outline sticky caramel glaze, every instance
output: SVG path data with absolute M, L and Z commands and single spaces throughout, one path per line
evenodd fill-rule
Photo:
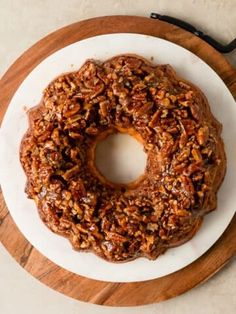
M 109 261 L 116 262 L 124 262 L 141 256 L 154 260 L 167 249 L 181 244 L 189 240 L 198 230 L 205 214 L 216 208 L 216 194 L 225 174 L 226 162 L 223 143 L 221 137 L 221 125 L 213 116 L 205 96 L 197 87 L 177 76 L 172 67 L 168 65 L 154 65 L 139 56 L 122 55 L 101 63 L 89 59 L 78 71 L 58 76 L 45 90 L 41 104 L 29 112 L 29 128 L 21 143 L 20 158 L 27 177 L 27 195 L 35 200 L 41 218 L 51 230 L 69 239 L 75 249 L 81 251 L 91 251 Z M 135 181 L 127 185 L 116 185 L 106 180 L 95 167 L 94 160 L 95 149 L 98 142 L 114 132 L 128 133 L 141 142 L 147 155 L 147 162 L 144 174 Z

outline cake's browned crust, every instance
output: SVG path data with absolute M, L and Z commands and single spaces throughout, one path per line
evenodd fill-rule
M 68 238 L 76 250 L 92 251 L 107 260 L 116 262 L 129 260 L 141 256 L 154 260 L 169 247 L 179 245 L 190 239 L 198 229 L 205 214 L 216 208 L 216 193 L 224 176 L 226 164 L 223 143 L 220 137 L 221 125 L 212 115 L 206 99 L 198 88 L 178 77 L 169 65 L 153 65 L 138 56 L 122 55 L 102 63 L 89 60 L 76 72 L 68 73 L 57 78 L 46 88 L 40 105 L 29 111 L 30 126 L 21 144 L 20 158 L 27 177 L 26 194 L 36 202 L 41 218 L 51 230 Z M 129 133 L 141 142 L 147 155 L 147 163 L 144 175 L 127 185 L 117 185 L 107 181 L 94 166 L 94 154 L 97 142 L 108 135 L 115 132 Z

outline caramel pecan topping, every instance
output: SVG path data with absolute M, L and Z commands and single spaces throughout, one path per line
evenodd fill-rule
M 193 236 L 199 226 L 204 214 L 216 207 L 216 192 L 223 178 L 225 167 L 224 149 L 220 136 L 220 125 L 211 114 L 206 100 L 200 91 L 190 83 L 178 78 L 172 68 L 167 65 L 152 65 L 142 58 L 125 55 L 116 57 L 103 63 L 88 60 L 78 71 L 59 76 L 45 89 L 42 101 L 38 107 L 32 109 L 29 114 L 30 127 L 22 142 L 20 154 L 21 161 L 27 176 L 27 195 L 36 202 L 41 218 L 51 230 L 67 237 L 76 250 L 89 250 L 110 261 L 124 261 L 141 256 L 155 259 L 169 247 L 183 243 Z M 110 134 L 117 131 L 132 134 L 141 140 L 147 155 L 147 163 L 143 179 L 132 185 L 116 185 L 106 181 L 95 169 L 92 150 L 102 134 Z

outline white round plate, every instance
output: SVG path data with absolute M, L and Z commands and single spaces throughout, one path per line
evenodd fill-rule
M 236 147 L 235 143 L 236 133 L 236 108 L 234 99 L 221 79 L 210 67 L 199 58 L 187 50 L 173 43 L 154 37 L 137 34 L 113 34 L 94 37 L 74 43 L 58 51 L 47 58 L 36 67 L 23 82 L 15 94 L 9 106 L 2 125 L 0 145 L 1 149 L 0 160 L 0 175 L 4 197 L 9 210 L 17 226 L 30 243 L 44 255 L 59 266 L 80 275 L 95 279 L 114 282 L 125 282 L 142 281 L 157 278 L 174 272 L 188 265 L 198 258 L 211 247 L 224 231 L 235 213 L 236 193 Z M 122 53 L 133 53 L 152 60 L 156 63 L 168 63 L 172 65 L 179 75 L 200 87 L 207 97 L 214 115 L 223 125 L 223 135 L 227 157 L 227 174 L 218 194 L 218 208 L 206 217 L 200 230 L 192 240 L 181 246 L 170 250 L 153 262 L 143 258 L 125 263 L 117 264 L 107 262 L 91 253 L 76 252 L 72 249 L 68 240 L 49 231 L 40 219 L 34 201 L 27 199 L 24 191 L 26 178 L 19 161 L 19 144 L 28 126 L 27 116 L 23 106 L 29 108 L 38 104 L 42 96 L 42 92 L 49 82 L 62 73 L 78 69 L 88 57 L 103 60 Z

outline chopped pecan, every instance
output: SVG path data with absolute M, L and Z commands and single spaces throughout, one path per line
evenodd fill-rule
M 200 145 L 204 145 L 207 141 L 209 136 L 209 128 L 206 126 L 199 128 L 198 132 L 197 133 L 197 138 L 198 142 Z

